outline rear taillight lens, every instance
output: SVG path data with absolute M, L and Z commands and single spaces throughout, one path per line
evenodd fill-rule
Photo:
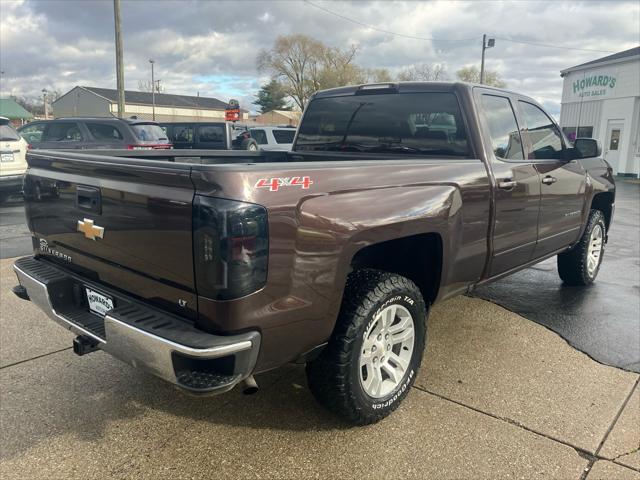
M 266 209 L 260 205 L 196 195 L 194 200 L 193 221 L 193 233 L 196 286 L 199 295 L 218 300 L 230 300 L 253 293 L 265 285 L 267 277 L 268 249 L 268 222 Z

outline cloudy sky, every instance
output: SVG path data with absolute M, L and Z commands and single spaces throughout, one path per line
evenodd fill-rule
M 496 37 L 496 47 L 487 51 L 487 67 L 498 71 L 511 89 L 534 96 L 557 116 L 561 91 L 560 69 L 640 45 L 640 1 L 533 2 L 435 1 L 384 2 L 311 0 L 263 1 L 212 1 L 122 0 L 125 76 L 126 89 L 137 89 L 139 81 L 150 79 L 149 58 L 156 60 L 156 77 L 161 79 L 167 93 L 214 96 L 223 100 L 238 97 L 247 108 L 266 77 L 256 70 L 256 55 L 259 49 L 271 46 L 278 35 L 304 33 L 333 46 L 359 45 L 357 64 L 369 68 L 385 67 L 393 71 L 412 64 L 443 63 L 451 78 L 462 65 L 479 65 L 482 33 Z M 66 92 L 75 85 L 115 88 L 115 70 L 113 4 L 112 0 L 0 0 L 0 95 L 39 96 L 43 88 Z M 529 43 L 550 45 L 554 48 Z

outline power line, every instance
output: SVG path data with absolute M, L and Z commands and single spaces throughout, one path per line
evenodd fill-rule
M 466 42 L 478 40 L 480 36 L 476 37 L 463 39 L 442 39 L 431 37 L 423 37 L 404 34 L 383 29 L 360 21 L 346 16 L 333 11 L 307 0 L 302 0 L 307 4 L 327 13 L 335 16 L 350 22 L 385 34 L 406 38 L 426 41 L 449 42 Z M 556 49 L 569 50 L 603 53 L 615 53 L 614 51 L 610 51 L 593 49 L 581 48 L 547 44 L 534 42 L 522 41 L 503 37 L 491 36 L 494 38 L 508 42 Z
M 604 53 L 617 53 L 614 51 L 610 51 L 594 49 L 579 48 L 575 47 L 571 47 L 556 45 L 546 44 L 534 42 L 522 41 L 501 37 L 493 36 L 493 38 L 499 39 L 503 41 L 514 43 L 544 47 L 549 48 L 553 48 L 565 50 L 574 50 L 591 52 Z
M 464 39 L 441 39 L 430 37 L 422 37 L 404 34 L 383 29 L 360 21 L 343 15 L 306 0 L 302 0 L 307 4 L 332 15 L 353 23 L 379 32 L 394 36 L 418 40 L 428 41 L 449 42 L 466 42 L 479 40 L 479 37 L 468 38 Z

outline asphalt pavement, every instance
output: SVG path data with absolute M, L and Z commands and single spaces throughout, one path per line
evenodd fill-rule
M 563 337 L 573 346 L 600 362 L 635 372 L 640 372 L 640 182 L 618 180 L 614 219 L 604 257 L 596 282 L 588 287 L 574 287 L 563 285 L 558 275 L 555 257 L 496 282 L 477 289 L 473 295 L 493 302 L 549 328 Z

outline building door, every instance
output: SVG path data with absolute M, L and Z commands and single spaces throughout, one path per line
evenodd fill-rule
M 623 131 L 624 123 L 619 120 L 608 120 L 606 142 L 604 146 L 604 157 L 612 166 L 614 173 L 619 173 L 619 163 L 620 145 Z

